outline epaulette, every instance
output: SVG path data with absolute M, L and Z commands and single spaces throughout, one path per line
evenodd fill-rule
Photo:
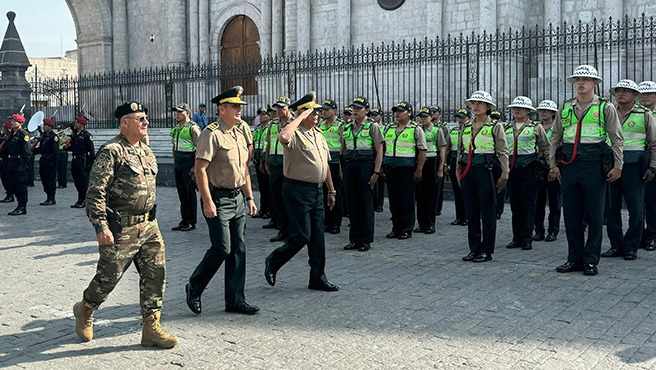
M 214 122 L 205 127 L 205 129 L 210 129 L 208 130 L 213 131 L 219 128 L 219 124 L 218 122 Z

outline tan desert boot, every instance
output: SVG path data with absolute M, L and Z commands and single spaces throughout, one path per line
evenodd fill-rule
M 86 307 L 82 300 L 75 304 L 73 308 L 74 313 L 76 321 L 76 332 L 79 338 L 83 341 L 87 342 L 93 340 L 93 325 L 92 318 L 94 310 L 92 308 Z
M 165 332 L 160 326 L 160 311 L 156 311 L 149 315 L 144 317 L 142 323 L 143 328 L 142 333 L 142 340 L 141 342 L 142 346 L 156 346 L 168 349 L 173 348 L 178 342 L 178 337 Z

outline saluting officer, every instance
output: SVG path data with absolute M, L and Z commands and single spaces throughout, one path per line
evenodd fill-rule
M 456 171 L 457 165 L 457 156 L 460 137 L 462 131 L 464 127 L 469 121 L 469 110 L 462 108 L 456 112 L 455 117 L 458 126 L 449 131 L 448 149 L 449 153 L 449 163 L 448 172 L 453 192 L 456 217 L 454 221 L 450 222 L 452 226 L 460 225 L 465 226 L 468 224 L 461 188 L 458 180 Z
M 27 214 L 26 207 L 28 201 L 27 180 L 27 163 L 31 154 L 30 141 L 28 134 L 22 128 L 22 124 L 26 121 L 22 114 L 13 114 L 11 119 L 12 127 L 11 135 L 5 144 L 3 149 L 7 155 L 7 165 L 6 169 L 8 176 L 9 193 L 16 196 L 18 203 L 17 208 L 7 214 L 13 216 Z
M 260 209 L 258 214 L 254 215 L 255 218 L 263 218 L 265 219 L 270 217 L 271 200 L 270 193 L 269 178 L 266 172 L 263 159 L 264 155 L 265 138 L 268 130 L 271 119 L 268 107 L 263 107 L 257 110 L 257 113 L 260 119 L 259 125 L 254 129 L 253 134 L 254 149 L 253 154 L 253 162 L 257 177 L 259 193 L 260 193 Z
M 406 239 L 411 238 L 415 220 L 415 183 L 422 179 L 422 172 L 426 157 L 427 146 L 423 129 L 411 120 L 412 116 L 412 105 L 405 101 L 401 101 L 392 108 L 397 122 L 390 125 L 384 135 L 386 146 L 384 163 L 387 180 L 389 203 L 392 216 L 392 231 L 385 237 L 390 238 Z
M 323 102 L 321 109 L 321 114 L 323 118 L 320 122 L 319 127 L 327 141 L 330 152 L 329 166 L 334 187 L 337 192 L 335 199 L 335 206 L 325 210 L 325 231 L 334 234 L 339 234 L 341 230 L 342 216 L 342 209 L 344 193 L 344 189 L 342 181 L 342 170 L 340 160 L 340 155 L 342 147 L 340 140 L 344 122 L 337 117 L 337 105 L 335 101 L 328 99 Z M 327 206 L 330 196 L 325 188 L 324 191 L 325 205 Z
M 554 124 L 551 143 L 549 163 L 551 167 L 549 177 L 551 181 L 559 180 L 562 184 L 563 210 L 565 227 L 568 244 L 568 261 L 555 270 L 564 273 L 583 270 L 585 275 L 597 275 L 602 238 L 604 205 L 606 182 L 613 182 L 620 178 L 623 165 L 623 136 L 615 107 L 595 94 L 594 89 L 601 80 L 596 69 L 589 65 L 580 65 L 567 80 L 573 84 L 578 96 L 565 101 L 562 108 L 561 119 Z M 608 150 L 607 137 L 612 142 L 612 157 L 605 155 Z M 584 222 L 588 225 L 588 235 L 585 241 Z
M 374 212 L 381 212 L 383 211 L 385 191 L 385 176 L 383 172 L 378 178 L 376 182 L 375 186 L 373 190 L 374 200 Z M 375 107 L 369 111 L 369 117 L 376 123 L 377 123 L 381 131 L 381 133 L 384 132 L 385 126 L 382 113 L 379 108 Z M 384 146 L 384 140 L 383 143 L 383 154 L 385 149 Z
M 647 108 L 634 102 L 640 92 L 638 86 L 633 80 L 623 79 L 610 89 L 610 94 L 616 97 L 619 119 L 624 137 L 623 154 L 624 164 L 620 179 L 609 184 L 609 212 L 607 216 L 607 232 L 611 247 L 608 251 L 602 253 L 600 257 L 622 257 L 626 260 L 637 260 L 637 251 L 640 245 L 644 222 L 644 184 L 651 181 L 656 173 L 656 126 L 653 115 Z M 628 229 L 624 235 L 622 229 L 622 198 L 626 203 L 629 215 Z
M 59 147 L 59 137 L 52 131 L 55 124 L 51 119 L 45 118 L 43 121 L 43 133 L 39 140 L 38 146 L 35 145 L 33 152 L 40 155 L 39 164 L 39 173 L 47 199 L 39 204 L 43 206 L 54 205 L 56 204 L 55 196 L 56 192 L 56 185 L 57 167 Z
M 381 174 L 381 170 L 383 154 L 382 144 L 384 140 L 381 130 L 377 123 L 367 117 L 369 106 L 368 98 L 362 97 L 356 97 L 350 105 L 354 118 L 344 125 L 341 138 L 342 154 L 344 165 L 344 185 L 349 212 L 350 227 L 349 232 L 349 242 L 343 249 L 348 250 L 358 250 L 364 252 L 369 250 L 374 239 L 374 230 L 375 224 L 372 191 Z
M 495 248 L 496 232 L 496 224 L 495 205 L 497 196 L 505 187 L 509 175 L 508 158 L 508 148 L 503 123 L 490 118 L 491 109 L 496 107 L 490 94 L 485 91 L 475 91 L 465 103 L 470 106 L 474 119 L 464 126 L 458 145 L 457 176 L 460 182 L 468 221 L 468 238 L 470 253 L 463 257 L 463 261 L 482 262 L 490 261 Z M 495 180 L 495 166 L 500 174 L 498 180 Z
M 240 98 L 244 89 L 237 85 L 213 98 L 211 102 L 218 105 L 219 119 L 206 127 L 199 138 L 194 169 L 202 202 L 203 214 L 208 225 L 211 245 L 189 279 L 186 289 L 186 303 L 194 314 L 201 314 L 201 295 L 225 260 L 225 311 L 251 315 L 258 312 L 260 308 L 246 304 L 244 292 L 246 263 L 245 228 L 247 211 L 252 217 L 257 211 L 253 198 L 248 163 L 248 149 L 246 135 L 237 125 L 241 120 L 242 105 L 248 104 Z
M 535 233 L 533 237 L 533 241 L 541 241 L 552 242 L 556 240 L 560 229 L 561 209 L 561 189 L 560 182 L 556 181 L 548 181 L 548 174 L 549 170 L 548 157 L 541 151 L 539 157 L 540 167 L 539 171 L 543 171 L 538 178 L 538 187 L 535 217 Z M 539 103 L 537 108 L 540 118 L 540 124 L 546 133 L 548 139 L 551 140 L 553 125 L 556 119 L 558 112 L 558 106 L 554 101 L 548 100 L 544 100 Z M 547 233 L 545 238 L 545 228 L 544 224 L 546 215 L 545 208 L 548 199 L 549 212 Z
M 285 178 L 282 193 L 282 198 L 288 207 L 289 235 L 284 245 L 274 250 L 265 260 L 265 279 L 271 286 L 275 285 L 277 272 L 307 244 L 310 264 L 309 289 L 331 292 L 339 290 L 338 286 L 328 282 L 325 273 L 324 201 L 323 192 L 323 184 L 327 187 L 329 194 L 328 207 L 334 207 L 336 191 L 333 185 L 328 163 L 330 156 L 328 145 L 321 131 L 317 129 L 318 119 L 318 109 L 323 107 L 316 103 L 316 93 L 311 92 L 290 106 L 299 114 L 294 120 L 281 130 L 278 139 L 284 146 L 284 174 Z
M 643 232 L 642 242 L 646 251 L 651 251 L 656 250 L 656 181 L 650 181 L 645 184 L 645 194 L 644 198 L 645 210 L 645 228 Z M 653 113 L 656 109 L 656 82 L 652 81 L 644 81 L 639 84 L 640 96 L 640 102 L 644 107 L 648 109 Z
M 543 127 L 530 120 L 528 116 L 530 112 L 535 111 L 531 99 L 525 96 L 517 96 L 508 107 L 512 112 L 514 120 L 506 125 L 505 133 L 510 155 L 510 169 L 508 185 L 512 217 L 512 226 L 513 240 L 505 247 L 510 248 L 521 248 L 526 251 L 532 249 L 532 240 L 535 218 L 535 212 L 537 193 L 537 181 L 536 174 L 537 168 L 538 150 L 548 156 L 550 144 Z
M 71 151 L 73 155 L 71 167 L 71 171 L 76 189 L 78 194 L 78 199 L 76 203 L 70 206 L 72 208 L 85 208 L 85 200 L 89 179 L 89 172 L 95 157 L 95 151 L 93 141 L 93 137 L 85 128 L 88 121 L 84 116 L 76 116 L 74 122 L 75 130 L 70 140 L 67 144 L 66 150 Z

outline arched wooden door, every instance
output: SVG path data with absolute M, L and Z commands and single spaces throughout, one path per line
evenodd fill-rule
M 230 20 L 223 33 L 221 42 L 222 86 L 224 90 L 236 85 L 240 85 L 244 87 L 246 95 L 253 95 L 257 94 L 257 83 L 255 78 L 260 67 L 260 58 L 259 33 L 255 24 L 250 18 L 244 15 L 239 15 Z

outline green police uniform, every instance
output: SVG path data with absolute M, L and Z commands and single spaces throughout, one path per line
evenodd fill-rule
M 343 185 L 340 173 L 340 161 L 341 143 L 340 139 L 344 123 L 342 120 L 335 118 L 334 122 L 329 127 L 326 119 L 319 123 L 319 128 L 322 132 L 327 143 L 330 153 L 329 165 L 334 188 L 337 192 L 335 205 L 332 209 L 326 208 L 325 213 L 325 230 L 335 234 L 340 232 L 342 220 L 342 213 L 344 192 Z M 324 189 L 325 198 L 324 200 L 326 204 L 328 199 L 327 194 L 327 189 Z

